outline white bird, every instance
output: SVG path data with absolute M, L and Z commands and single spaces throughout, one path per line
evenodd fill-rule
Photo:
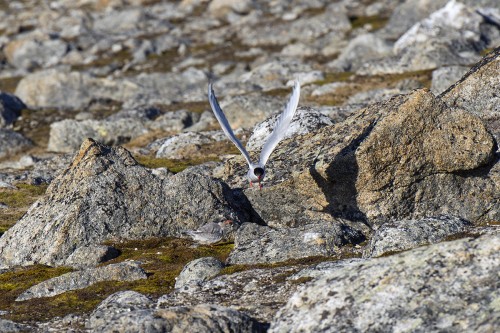
M 293 91 L 283 112 L 277 120 L 272 133 L 265 143 L 261 151 L 259 159 L 257 163 L 252 163 L 249 154 L 234 134 L 217 100 L 212 87 L 212 83 L 209 84 L 208 93 L 208 97 L 210 104 L 215 116 L 220 124 L 222 129 L 226 135 L 235 145 L 240 151 L 248 163 L 249 169 L 247 176 L 250 182 L 250 186 L 252 186 L 252 182 L 259 182 L 259 188 L 262 189 L 261 181 L 265 178 L 265 166 L 271 154 L 278 144 L 283 138 L 292 120 L 298 105 L 300 94 L 300 83 L 295 79 Z

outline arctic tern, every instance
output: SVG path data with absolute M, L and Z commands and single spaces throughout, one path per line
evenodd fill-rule
M 234 134 L 218 102 L 213 90 L 212 83 L 209 84 L 208 91 L 208 98 L 214 114 L 220 124 L 222 129 L 226 135 L 235 145 L 240 151 L 248 163 L 249 169 L 247 175 L 251 187 L 253 182 L 258 182 L 260 190 L 262 188 L 261 182 L 265 176 L 265 166 L 271 154 L 278 144 L 283 138 L 289 126 L 296 111 L 298 105 L 300 94 L 300 84 L 298 80 L 295 80 L 292 93 L 284 110 L 276 122 L 272 133 L 268 138 L 261 151 L 259 159 L 257 163 L 252 163 L 249 154 Z

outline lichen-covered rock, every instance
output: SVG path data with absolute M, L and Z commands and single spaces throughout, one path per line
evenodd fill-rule
M 156 153 L 156 157 L 161 158 L 180 159 L 192 157 L 194 153 L 200 151 L 202 145 L 206 145 L 220 141 L 227 140 L 227 138 L 222 131 L 212 131 L 208 132 L 184 132 L 165 139 L 160 139 L 158 143 L 154 142 L 151 146 L 159 146 L 159 147 Z
M 440 94 L 446 90 L 461 78 L 468 71 L 468 67 L 464 66 L 448 66 L 446 67 L 442 67 L 437 69 L 432 72 L 432 82 L 431 91 L 436 95 Z
M 340 247 L 348 245 L 352 246 L 362 242 L 365 238 L 362 233 L 340 222 L 335 224 L 321 223 L 294 228 L 283 228 L 275 229 L 265 226 L 260 226 L 254 223 L 246 223 L 241 226 L 236 233 L 235 242 L 235 248 L 231 253 L 227 262 L 230 264 L 240 264 L 273 263 L 315 256 L 332 256 L 339 253 Z
M 16 225 L 7 231 L 0 239 L 0 267 L 41 263 L 50 265 L 61 264 L 79 247 L 94 244 L 98 244 L 107 239 L 142 239 L 150 237 L 156 237 L 180 235 L 183 230 L 194 229 L 208 222 L 230 219 L 239 222 L 251 220 L 248 203 L 243 196 L 234 194 L 225 183 L 192 173 L 182 173 L 166 178 L 156 176 L 152 171 L 137 164 L 128 151 L 121 147 L 111 148 L 90 140 L 86 140 L 70 166 L 52 182 L 43 198 L 36 202 Z
M 286 131 L 284 138 L 290 138 L 297 135 L 308 133 L 325 126 L 333 124 L 331 120 L 320 112 L 308 107 L 299 107 L 294 116 L 290 125 Z M 276 114 L 255 126 L 252 134 L 248 140 L 246 147 L 248 151 L 260 151 L 273 130 L 276 122 L 280 114 Z
M 322 128 L 312 133 L 302 136 L 300 140 L 288 139 L 280 143 L 268 162 L 263 191 L 253 191 L 249 189 L 244 191 L 258 214 L 268 223 L 295 225 L 310 223 L 314 220 L 325 220 L 332 216 L 342 216 L 349 219 L 381 224 L 389 220 L 410 219 L 445 213 L 461 217 L 473 222 L 498 220 L 500 212 L 497 195 L 500 184 L 498 173 L 500 167 L 494 156 L 495 142 L 480 119 L 469 113 L 458 109 L 451 109 L 427 90 L 418 90 L 410 94 L 396 96 L 385 102 L 374 104 L 354 114 L 339 124 Z M 227 162 L 225 174 L 227 181 L 234 186 L 242 186 L 247 167 L 242 158 L 238 157 Z
M 402 220 L 384 224 L 375 231 L 363 254 L 364 257 L 377 257 L 387 253 L 411 249 L 420 246 L 435 243 L 442 241 L 448 237 L 465 231 L 472 226 L 470 223 L 462 219 L 450 216 L 442 215 L 442 216 L 426 218 L 417 220 Z
M 244 312 L 254 318 L 262 322 L 270 322 L 276 313 L 287 301 L 292 294 L 296 291 L 300 284 L 298 283 L 286 280 L 286 277 L 293 275 L 297 270 L 305 267 L 300 265 L 293 267 L 283 267 L 264 269 L 252 269 L 228 275 L 221 275 L 214 278 L 197 287 L 195 286 L 184 289 L 176 289 L 171 293 L 163 296 L 158 299 L 158 308 L 168 308 L 174 306 L 186 306 L 190 307 L 199 304 L 212 304 L 227 307 Z
M 388 257 L 363 262 L 326 273 L 323 277 L 311 282 L 291 297 L 287 304 L 276 316 L 271 325 L 270 332 L 299 332 L 348 331 L 378 332 L 383 331 L 459 331 L 482 332 L 493 331 L 500 325 L 498 304 L 500 297 L 498 285 L 498 268 L 500 264 L 500 236 L 490 236 L 486 235 L 475 239 L 465 239 L 423 247 Z
M 236 332 L 241 333 L 260 332 L 264 330 L 264 326 L 244 313 L 228 308 L 215 305 L 203 304 L 188 307 L 182 306 L 163 309 L 148 309 L 140 300 L 138 304 L 116 303 L 116 293 L 104 301 L 92 315 L 86 326 L 94 332 L 107 332 L 112 331 L 135 332 L 203 332 L 209 333 L 214 332 Z M 139 295 L 134 297 L 138 299 Z
M 286 98 L 281 99 L 274 96 L 268 96 L 264 95 L 260 92 L 256 93 L 251 93 L 243 95 L 229 96 L 220 99 L 220 105 L 233 129 L 241 127 L 251 127 L 267 118 L 272 114 L 281 112 L 286 103 Z M 214 89 L 216 94 L 219 95 L 219 90 L 216 85 Z M 220 94 L 225 93 L 221 89 Z
M 1 158 L 13 155 L 29 148 L 33 146 L 32 142 L 21 134 L 10 129 L 0 128 L 0 158 Z
M 392 49 L 390 44 L 386 41 L 374 34 L 363 34 L 352 39 L 346 47 L 342 51 L 338 58 L 329 64 L 330 67 L 343 71 L 355 71 L 362 67 L 362 66 L 366 61 L 381 58 L 391 54 Z
M 14 95 L 4 92 L 0 92 L 0 128 L 2 128 L 12 124 L 20 115 L 22 110 L 27 107 L 20 99 Z
M 57 69 L 49 69 L 30 74 L 24 77 L 17 86 L 15 94 L 27 105 L 32 108 L 54 107 L 72 109 L 77 109 L 88 106 L 91 102 L 100 98 L 104 99 L 121 100 L 141 89 L 138 86 L 130 82 L 117 82 L 107 79 L 94 77 L 86 73 L 61 71 Z
M 104 281 L 134 281 L 140 279 L 146 279 L 147 275 L 137 262 L 121 262 L 123 263 L 113 264 L 96 268 L 89 268 L 84 270 L 67 273 L 62 275 L 42 282 L 31 287 L 27 290 L 17 297 L 16 301 L 23 301 L 35 298 L 46 297 L 51 297 L 68 291 L 86 288 L 96 283 Z
M 29 332 L 33 331 L 34 328 L 31 326 L 18 323 L 8 320 L 0 318 L 0 331 L 3 332 L 15 333 L 20 332 Z
M 500 78 L 498 74 L 500 71 L 500 48 L 497 48 L 478 63 L 461 79 L 443 93 L 440 97 L 449 107 L 464 109 L 480 117 L 485 123 L 487 127 L 495 137 L 498 143 L 500 140 L 500 97 L 498 93 L 498 88 L 500 85 Z
M 114 248 L 110 246 L 102 245 L 93 245 L 89 246 L 83 246 L 76 249 L 65 261 L 64 265 L 79 269 L 94 267 L 101 263 L 115 258 L 119 256 L 120 252 Z
M 372 61 L 366 64 L 359 72 L 365 74 L 378 74 L 399 73 L 437 68 L 441 66 L 460 65 L 467 65 L 480 60 L 477 50 L 485 47 L 480 27 L 483 22 L 483 17 L 476 12 L 473 7 L 451 0 L 444 7 L 434 12 L 428 17 L 417 23 L 398 39 L 393 48 L 393 56 Z
M 100 327 L 102 332 L 104 327 L 112 327 L 119 323 L 119 318 L 124 318 L 127 314 L 134 313 L 138 318 L 139 315 L 149 313 L 148 310 L 154 307 L 154 303 L 150 298 L 135 291 L 120 291 L 109 296 L 99 304 L 95 310 L 92 313 L 86 325 L 86 328 L 96 330 Z M 111 324 L 112 326 L 107 326 Z
M 48 146 L 48 151 L 69 153 L 77 150 L 80 146 L 82 141 L 87 138 L 91 138 L 109 145 L 118 145 L 128 142 L 130 139 L 141 135 L 148 132 L 143 120 L 133 119 L 126 119 L 106 120 L 102 121 L 96 120 L 88 120 L 78 121 L 70 119 L 59 121 L 51 124 L 50 136 Z
M 13 41 L 5 46 L 4 53 L 9 63 L 18 68 L 29 70 L 32 70 L 38 67 L 48 67 L 60 63 L 63 57 L 68 51 L 68 47 L 67 43 L 60 39 L 47 38 L 49 36 L 39 36 L 43 38 L 38 38 L 33 36 L 28 38 Z
M 209 279 L 217 275 L 220 271 L 225 265 L 219 260 L 213 257 L 207 257 L 203 258 L 200 258 L 192 261 L 187 264 L 176 279 L 175 288 L 182 288 L 186 285 L 191 284 L 200 284 Z

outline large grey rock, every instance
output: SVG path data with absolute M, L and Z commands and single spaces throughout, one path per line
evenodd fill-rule
M 284 138 L 290 138 L 299 135 L 308 133 L 333 123 L 330 118 L 324 115 L 320 112 L 308 107 L 299 107 L 294 116 L 290 125 L 286 131 Z M 248 140 L 246 147 L 248 151 L 260 151 L 267 139 L 271 134 L 274 128 L 276 122 L 280 114 L 276 114 L 255 126 L 252 134 Z
M 208 132 L 184 132 L 165 139 L 161 139 L 158 149 L 156 153 L 156 157 L 161 158 L 180 159 L 192 157 L 194 153 L 200 151 L 203 145 L 208 145 L 220 141 L 227 140 L 227 138 L 222 131 L 212 131 Z M 155 145 L 158 143 L 154 143 L 151 145 Z
M 33 331 L 34 328 L 31 326 L 14 322 L 12 321 L 0 318 L 0 331 L 3 332 L 15 333 L 20 332 L 29 332 Z
M 433 13 L 427 18 L 417 23 L 396 41 L 393 48 L 393 57 L 370 62 L 360 69 L 359 73 L 370 74 L 385 74 L 432 69 L 448 65 L 466 65 L 471 64 L 479 60 L 478 50 L 486 47 L 482 40 L 481 30 L 480 26 L 483 21 L 482 16 L 475 12 L 473 8 L 452 0 L 447 3 L 444 7 Z
M 82 289 L 90 286 L 96 283 L 104 281 L 133 281 L 148 278 L 145 272 L 140 266 L 138 262 L 121 262 L 123 263 L 113 264 L 96 268 L 89 268 L 84 270 L 67 273 L 57 277 L 46 280 L 30 288 L 17 297 L 16 301 L 23 301 L 35 298 L 46 297 L 50 297 L 61 294 L 68 291 Z
M 20 115 L 22 110 L 27 107 L 20 99 L 14 95 L 4 92 L 0 92 L 0 128 L 2 128 L 12 124 Z
M 72 153 L 78 149 L 83 141 L 88 137 L 108 145 L 117 145 L 127 143 L 130 139 L 141 135 L 147 133 L 147 128 L 143 120 L 122 118 L 114 120 L 87 120 L 79 121 L 68 119 L 57 122 L 51 124 L 50 129 L 50 134 L 48 146 L 48 150 L 54 152 Z
M 8 230 L 0 239 L 0 267 L 38 263 L 53 265 L 61 265 L 78 247 L 94 244 L 98 244 L 107 239 L 142 239 L 150 237 L 179 236 L 183 230 L 194 229 L 205 223 L 229 219 L 238 222 L 253 220 L 248 203 L 244 197 L 231 191 L 225 183 L 192 173 L 182 173 L 166 178 L 156 176 L 152 171 L 137 164 L 128 151 L 121 147 L 111 148 L 90 140 L 86 140 L 70 166 L 50 184 L 44 197 L 35 203 L 17 224 Z M 196 205 L 186 204 L 195 201 Z
M 115 258 L 119 256 L 120 252 L 116 249 L 110 246 L 100 245 L 92 245 L 90 246 L 83 246 L 76 249 L 67 259 L 64 264 L 64 265 L 79 269 L 94 267 L 101 263 Z
M 31 141 L 23 136 L 23 135 L 19 133 L 9 129 L 0 128 L 0 158 L 13 155 L 29 148 L 33 145 Z
M 257 123 L 262 121 L 274 113 L 280 113 L 286 104 L 285 98 L 281 99 L 274 96 L 268 96 L 259 92 L 257 93 L 251 93 L 243 95 L 230 96 L 220 99 L 220 104 L 229 122 L 233 128 L 246 127 L 252 127 Z M 214 89 L 216 94 L 218 94 L 217 85 Z
M 310 223 L 315 220 L 332 220 L 332 216 L 342 216 L 349 219 L 381 224 L 390 220 L 422 218 L 429 215 L 450 214 L 464 218 L 475 223 L 499 220 L 500 204 L 496 195 L 500 184 L 499 176 L 500 164 L 496 163 L 494 139 L 479 118 L 463 110 L 450 108 L 427 90 L 418 90 L 410 94 L 396 96 L 387 101 L 372 105 L 355 113 L 339 124 L 325 127 L 296 139 L 285 140 L 276 149 L 268 163 L 262 191 L 244 190 L 256 212 L 268 223 L 297 225 Z M 227 181 L 234 186 L 242 186 L 247 168 L 242 157 L 238 157 L 227 161 L 225 175 Z
M 145 301 L 141 300 L 139 295 L 131 297 L 140 301 L 135 304 L 125 303 L 121 300 L 116 300 L 117 296 L 125 296 L 114 294 L 102 302 L 92 315 L 86 326 L 94 332 L 107 332 L 111 331 L 130 332 L 219 332 L 231 332 L 246 333 L 263 331 L 263 325 L 241 312 L 228 308 L 215 305 L 201 304 L 190 307 L 181 306 L 164 309 L 148 309 Z
M 25 76 L 18 84 L 15 94 L 27 105 L 31 108 L 56 108 L 79 109 L 87 106 L 93 101 L 101 99 L 108 99 L 121 101 L 141 90 L 139 86 L 128 81 L 118 82 L 109 79 L 93 77 L 85 73 L 77 72 L 71 72 L 55 69 L 48 69 L 50 70 L 41 71 Z
M 286 280 L 286 277 L 293 275 L 296 271 L 305 266 L 283 267 L 264 269 L 252 269 L 228 275 L 220 275 L 208 281 L 197 287 L 195 286 L 189 288 L 177 289 L 171 293 L 163 296 L 158 299 L 158 308 L 168 308 L 174 306 L 186 306 L 190 307 L 199 304 L 211 304 L 228 307 L 241 311 L 262 322 L 270 322 L 276 313 L 287 301 L 300 284 Z
M 383 36 L 392 39 L 397 39 L 412 27 L 416 23 L 426 18 L 433 13 L 445 6 L 450 0 L 437 0 L 433 1 L 423 0 L 405 0 L 398 5 L 394 10 L 387 25 L 382 29 Z M 471 6 L 474 9 L 498 7 L 498 3 L 494 0 L 462 0 L 458 2 Z
M 136 316 L 147 313 L 149 312 L 147 310 L 154 307 L 154 303 L 150 298 L 135 291 L 119 291 L 109 296 L 99 304 L 95 310 L 94 310 L 85 326 L 89 329 L 97 330 L 97 328 L 101 328 L 100 331 L 106 331 L 102 328 L 106 327 L 111 328 L 119 323 L 119 319 L 125 316 L 129 313 L 135 313 Z
M 362 34 L 352 39 L 346 47 L 342 51 L 338 58 L 329 64 L 330 67 L 343 71 L 355 71 L 362 67 L 362 66 L 366 61 L 381 58 L 391 54 L 392 48 L 388 42 L 379 37 L 374 34 Z
M 485 123 L 490 132 L 495 136 L 497 143 L 500 142 L 500 97 L 498 93 L 498 88 L 500 84 L 500 78 L 498 74 L 500 70 L 500 48 L 497 48 L 491 53 L 470 69 L 470 71 L 457 82 L 439 96 L 449 107 L 464 109 L 480 117 Z
M 175 288 L 182 288 L 187 285 L 192 284 L 200 284 L 209 279 L 217 275 L 220 271 L 225 265 L 219 260 L 213 257 L 207 257 L 203 258 L 200 258 L 192 261 L 187 264 L 176 279 Z
M 500 297 L 498 285 L 498 268 L 500 264 L 500 236 L 483 236 L 476 239 L 465 239 L 423 247 L 388 257 L 362 262 L 358 264 L 333 271 L 310 283 L 292 296 L 285 307 L 280 311 L 272 322 L 270 332 L 297 332 L 354 331 L 372 332 L 389 331 L 457 331 L 484 332 L 493 331 L 500 325 L 498 304 Z
M 238 36 L 244 44 L 251 46 L 272 45 L 286 45 L 294 41 L 309 43 L 331 32 L 342 34 L 350 30 L 351 26 L 343 7 L 337 4 L 333 4 L 325 8 L 322 13 L 289 21 L 284 21 L 278 22 L 274 19 L 262 22 L 256 26 L 245 25 L 237 31 Z
M 449 66 L 447 67 L 442 67 L 437 69 L 432 72 L 432 80 L 431 91 L 436 95 L 440 94 L 446 90 L 463 76 L 467 73 L 469 68 L 464 66 Z
M 451 216 L 442 215 L 442 216 L 426 218 L 417 220 L 405 220 L 388 223 L 383 225 L 375 231 L 363 254 L 364 257 L 377 257 L 392 252 L 396 252 L 411 249 L 420 246 L 440 242 L 448 237 L 468 230 L 471 226 L 470 222 Z
M 4 52 L 9 63 L 18 68 L 29 70 L 39 67 L 49 67 L 60 63 L 63 57 L 68 51 L 68 45 L 63 40 L 59 39 L 35 38 L 28 38 L 14 41 L 10 43 L 5 47 Z
M 315 256 L 332 256 L 340 254 L 340 247 L 348 245 L 353 246 L 362 242 L 365 238 L 362 233 L 340 222 L 335 224 L 321 223 L 295 228 L 283 228 L 275 229 L 265 226 L 260 226 L 254 223 L 246 223 L 241 226 L 236 233 L 235 242 L 235 248 L 231 253 L 227 261 L 230 264 L 244 264 L 273 263 Z

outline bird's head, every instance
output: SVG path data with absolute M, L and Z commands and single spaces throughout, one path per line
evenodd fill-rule
M 258 180 L 259 182 L 263 180 L 265 173 L 265 171 L 264 167 L 260 167 L 260 166 L 253 169 L 253 172 L 255 176 Z

